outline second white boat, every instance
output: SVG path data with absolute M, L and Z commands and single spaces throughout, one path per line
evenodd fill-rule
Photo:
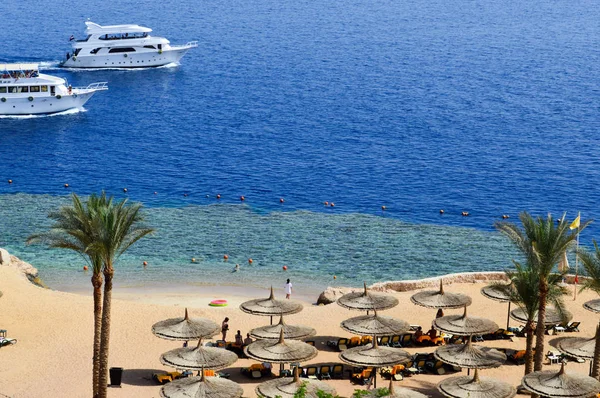
M 149 28 L 137 25 L 124 25 L 102 26 L 87 20 L 86 38 L 82 40 L 76 40 L 71 36 L 73 51 L 66 54 L 66 58 L 60 66 L 71 68 L 138 68 L 162 66 L 179 61 L 189 49 L 197 47 L 197 41 L 191 41 L 184 45 L 171 45 L 168 39 L 161 37 L 155 37 L 148 34 L 153 30 Z

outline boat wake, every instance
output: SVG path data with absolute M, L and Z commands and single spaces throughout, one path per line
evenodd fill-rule
M 86 112 L 86 108 L 74 108 L 76 109 L 71 109 L 55 113 L 50 114 L 32 115 L 34 114 L 26 115 L 0 115 L 0 119 L 25 119 L 44 118 L 49 117 L 69 115 Z
M 60 61 L 40 61 L 39 66 L 40 70 L 65 70 L 71 72 L 79 72 L 102 71 L 110 70 L 127 71 L 135 71 L 157 69 L 168 69 L 178 67 L 180 64 L 177 62 L 173 62 L 162 66 L 154 67 L 125 68 L 114 67 L 110 68 L 66 68 L 60 66 Z

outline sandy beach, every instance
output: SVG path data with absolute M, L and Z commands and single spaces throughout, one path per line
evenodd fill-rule
M 93 316 L 92 311 L 91 284 L 88 295 L 67 293 L 40 288 L 32 284 L 18 270 L 0 265 L 0 329 L 6 329 L 9 337 L 18 339 L 18 344 L 0 348 L 0 397 L 22 398 L 29 397 L 89 397 L 91 393 Z M 269 319 L 242 313 L 238 307 L 241 302 L 254 297 L 235 296 L 227 289 L 224 297 L 216 296 L 215 292 L 179 293 L 175 286 L 172 292 L 156 292 L 144 294 L 116 291 L 113 295 L 110 367 L 124 367 L 122 388 L 109 388 L 109 397 L 159 397 L 160 386 L 151 381 L 151 373 L 174 370 L 161 365 L 159 358 L 162 353 L 180 346 L 178 342 L 168 341 L 157 338 L 150 332 L 152 324 L 163 319 L 182 316 L 186 306 L 191 316 L 206 317 L 220 323 L 226 316 L 230 318 L 230 341 L 239 328 L 244 336 L 251 328 L 266 325 Z M 309 325 L 317 330 L 316 343 L 320 355 L 309 363 L 339 363 L 338 353 L 327 347 L 325 341 L 350 336 L 338 326 L 341 321 L 361 313 L 348 311 L 337 305 L 318 306 L 304 300 L 304 310 L 298 314 L 287 317 L 288 323 Z M 480 293 L 481 283 L 456 283 L 446 287 L 446 291 L 466 293 L 474 299 L 468 314 L 491 318 L 501 327 L 505 327 L 507 305 L 484 298 Z M 413 305 L 409 298 L 414 292 L 393 293 L 400 301 L 400 305 L 384 313 L 428 328 L 436 312 Z M 564 334 L 572 336 L 591 336 L 598 321 L 597 317 L 582 309 L 582 303 L 596 297 L 595 293 L 583 292 L 574 302 L 572 297 L 566 297 L 567 308 L 573 313 L 575 321 L 581 321 L 580 332 Z M 463 371 L 443 376 L 424 374 L 406 378 L 395 385 L 416 389 L 431 396 L 440 396 L 434 386 L 445 377 L 467 373 Z M 482 375 L 493 376 L 518 386 L 525 366 L 508 363 L 500 368 L 482 371 Z M 247 397 L 255 397 L 256 382 L 241 375 L 239 369 L 256 361 L 242 358 L 232 367 L 224 371 L 231 373 L 231 379 L 241 384 Z M 341 397 L 349 397 L 356 388 L 367 388 L 352 384 L 347 379 L 330 381 Z M 514 341 L 502 340 L 484 342 L 485 346 L 524 349 L 525 338 L 515 338 Z M 589 364 L 568 362 L 567 370 L 587 373 Z M 229 307 L 213 308 L 208 306 L 209 300 L 223 298 L 229 301 Z M 410 353 L 434 351 L 435 347 L 408 347 Z M 279 288 L 275 295 L 283 298 L 283 291 Z M 546 365 L 545 369 L 554 368 L 558 369 L 558 365 Z M 380 381 L 379 386 L 386 386 L 387 382 Z M 261 294 L 266 297 L 268 293 L 266 288 Z

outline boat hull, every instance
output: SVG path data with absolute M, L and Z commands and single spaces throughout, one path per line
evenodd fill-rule
M 58 96 L 36 97 L 31 101 L 26 97 L 18 98 L 5 98 L 5 101 L 0 101 L 0 115 L 37 115 L 57 113 L 72 109 L 82 108 L 85 103 L 92 97 L 95 91 L 69 95 L 64 95 L 58 98 Z
M 140 68 L 157 67 L 179 62 L 179 61 L 191 47 L 182 46 L 180 47 L 173 47 L 160 53 L 156 51 L 123 54 L 119 53 L 102 55 L 82 55 L 71 58 L 62 63 L 61 67 L 70 68 Z

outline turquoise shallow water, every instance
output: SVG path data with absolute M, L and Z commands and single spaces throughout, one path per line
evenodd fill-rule
M 146 208 L 148 224 L 158 229 L 153 236 L 138 243 L 118 263 L 117 285 L 121 286 L 144 287 L 162 287 L 175 284 L 222 284 L 259 287 L 280 286 L 290 277 L 298 289 L 315 292 L 329 285 L 358 286 L 364 281 L 371 283 L 378 281 L 421 278 L 448 273 L 505 269 L 516 254 L 505 238 L 496 233 L 468 228 L 406 223 L 394 218 L 360 214 L 328 214 L 320 212 L 298 211 L 258 212 L 248 205 L 236 204 Z M 24 242 L 31 233 L 45 230 L 49 225 L 47 212 L 69 202 L 68 197 L 17 194 L 0 196 L 0 246 L 38 267 L 44 280 L 50 287 L 62 290 L 78 290 L 89 285 L 89 275 L 81 271 L 84 262 L 81 257 L 64 250 L 48 249 L 38 245 L 26 246 Z M 240 272 L 231 273 L 236 263 L 241 265 Z M 145 270 L 142 265 L 143 261 L 150 263 Z M 281 269 L 284 264 L 290 268 L 285 272 Z M 225 254 L 229 256 L 228 262 L 222 261 Z M 249 265 L 247 259 L 252 257 L 253 263 Z

